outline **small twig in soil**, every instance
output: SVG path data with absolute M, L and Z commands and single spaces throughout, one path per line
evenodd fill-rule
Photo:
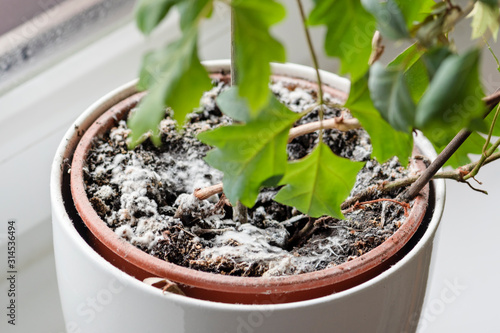
M 344 132 L 349 130 L 361 128 L 361 124 L 356 118 L 352 118 L 346 119 L 342 116 L 338 117 L 332 118 L 326 120 L 320 121 L 312 122 L 295 127 L 290 130 L 289 135 L 288 142 L 290 142 L 297 137 L 323 129 L 337 129 Z
M 232 227 L 228 227 L 230 228 L 216 229 L 203 229 L 201 228 L 193 230 L 197 235 L 214 234 L 221 234 L 228 231 L 232 231 L 236 230 Z
M 398 204 L 404 208 L 404 213 L 405 217 L 408 217 L 408 210 L 411 208 L 409 204 L 405 202 L 401 202 L 393 199 L 385 198 L 380 198 L 382 199 L 378 199 L 362 202 L 357 202 L 352 206 L 348 209 L 342 211 L 343 215 L 345 213 L 349 213 L 355 210 L 360 209 L 364 209 L 364 206 L 370 204 L 382 202 L 387 201 L 385 202 L 390 202 Z
M 198 237 L 194 234 L 181 227 L 176 225 L 177 226 L 173 226 L 176 228 L 183 232 L 184 232 L 190 236 L 194 238 Z
M 200 200 L 205 200 L 216 194 L 221 193 L 223 190 L 223 185 L 224 184 L 220 183 L 204 188 L 199 188 L 195 189 L 194 193 L 194 196 Z

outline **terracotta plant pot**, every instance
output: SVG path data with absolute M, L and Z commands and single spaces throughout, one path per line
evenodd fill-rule
M 402 256 L 400 252 L 415 233 L 424 217 L 427 206 L 429 188 L 427 186 L 417 198 L 408 218 L 398 231 L 378 247 L 346 263 L 319 271 L 291 276 L 281 277 L 236 277 L 203 272 L 176 265 L 149 255 L 125 241 L 115 234 L 94 210 L 86 194 L 83 174 L 88 152 L 92 147 L 94 140 L 116 126 L 119 120 L 126 118 L 129 112 L 145 94 L 141 92 L 130 96 L 109 109 L 85 132 L 76 149 L 71 166 L 71 191 L 76 208 L 90 232 L 90 245 L 106 259 L 117 267 L 140 280 L 150 277 L 161 277 L 177 283 L 187 296 L 202 299 L 220 302 L 252 304 L 256 302 L 263 303 L 292 302 L 321 297 L 353 287 L 379 274 L 395 263 Z M 279 76 L 274 79 L 289 81 L 304 88 L 317 86 L 309 81 L 287 77 Z M 325 87 L 325 91 L 338 98 L 345 98 L 345 94 L 333 87 Z M 422 170 L 423 163 L 419 162 Z
M 197 331 L 210 332 L 283 332 L 312 330 L 318 332 L 331 332 L 331 327 L 337 327 L 339 332 L 368 331 L 376 327 L 381 331 L 415 331 L 425 292 L 433 240 L 442 212 L 444 200 L 444 181 L 435 182 L 431 191 L 427 189 L 417 200 L 405 224 L 382 245 L 362 256 L 345 264 L 321 271 L 287 277 L 265 278 L 248 278 L 224 276 L 196 271 L 159 260 L 139 250 L 117 237 L 95 213 L 83 192 L 82 178 L 78 175 L 89 143 L 80 138 L 81 133 L 91 136 L 103 132 L 116 121 L 115 116 L 123 116 L 142 96 L 135 91 L 133 82 L 103 98 L 82 115 L 67 133 L 58 151 L 53 165 L 51 187 L 54 227 L 54 239 L 58 276 L 64 312 L 67 323 L 74 323 L 85 331 L 103 331 L 120 329 L 140 329 L 144 320 L 159 321 L 152 326 L 171 332 Z M 113 295 L 113 301 L 107 302 L 102 311 L 114 318 L 122 318 L 112 324 L 97 311 L 90 322 L 82 314 L 89 296 L 95 298 L 104 293 Z M 161 276 L 178 283 L 188 297 L 164 293 L 138 280 L 153 276 Z M 313 79 L 315 74 L 310 68 L 294 65 L 275 65 L 273 71 L 277 74 L 290 73 L 298 78 Z M 324 82 L 338 89 L 342 96 L 348 91 L 348 82 L 332 74 L 325 73 Z M 228 62 L 215 62 L 207 65 L 209 70 L 215 72 L 228 68 Z M 71 169 L 72 196 L 69 187 L 69 176 L 63 162 L 73 158 Z M 432 154 L 424 141 L 418 140 L 425 154 Z M 253 303 L 248 305 L 221 303 Z M 73 197 L 81 196 L 73 202 Z

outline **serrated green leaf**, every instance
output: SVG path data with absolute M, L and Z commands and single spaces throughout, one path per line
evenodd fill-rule
M 383 1 L 377 0 L 361 0 L 362 6 L 377 19 L 377 27 L 378 29 L 384 37 L 395 40 L 401 39 L 409 37 L 409 33 L 407 27 L 405 19 L 397 3 L 393 0 L 387 0 Z
M 432 138 L 440 138 L 438 142 L 433 142 L 439 146 L 443 145 L 459 131 L 468 125 L 473 118 L 482 118 L 485 111 L 485 105 L 482 99 L 484 95 L 481 86 L 479 76 L 479 59 L 480 55 L 479 50 L 474 49 L 462 55 L 450 55 L 442 63 L 417 107 L 416 117 L 415 118 L 417 127 L 428 133 L 433 133 Z
M 403 71 L 393 68 L 386 68 L 378 62 L 370 68 L 370 76 L 368 81 L 368 85 L 370 90 L 370 95 L 375 106 L 385 120 L 389 122 L 395 129 L 410 133 L 413 127 L 415 112 L 415 105 L 409 91 L 403 76 Z
M 135 13 L 136 23 L 141 32 L 145 34 L 149 34 L 166 16 L 172 7 L 179 3 L 179 2 L 183 0 L 140 0 L 137 4 L 135 9 Z
M 341 66 L 340 70 L 341 74 L 350 73 L 352 81 L 356 81 L 366 73 L 369 67 L 368 62 L 371 52 L 371 41 L 376 28 L 376 23 L 374 17 L 364 9 L 359 0 L 316 0 L 314 8 L 311 12 L 309 18 L 310 25 L 326 25 L 327 31 L 325 38 L 324 47 L 327 55 L 340 58 Z
M 284 46 L 270 34 L 270 27 L 279 22 L 285 17 L 286 13 L 284 7 L 276 1 L 270 0 L 232 0 L 231 5 L 233 10 L 234 32 L 234 41 L 236 52 L 237 82 L 241 96 L 247 99 L 253 114 L 257 114 L 264 106 L 267 102 L 269 88 L 268 87 L 271 73 L 270 62 L 284 62 L 286 59 Z
M 489 29 L 495 41 L 497 40 L 498 31 L 500 26 L 498 21 L 499 17 L 499 8 L 497 4 L 489 4 L 483 1 L 479 1 L 474 4 L 474 8 L 468 17 L 472 17 L 471 27 L 472 29 L 472 34 L 471 38 L 476 39 L 482 37 L 486 32 Z
M 279 191 L 275 198 L 277 202 L 297 208 L 299 211 L 312 217 L 318 217 L 327 215 L 342 219 L 343 217 L 340 207 L 342 203 L 348 196 L 355 182 L 358 173 L 365 163 L 360 162 L 354 162 L 347 159 L 336 156 L 325 143 L 320 143 L 309 155 L 300 160 L 288 163 L 287 172 L 280 183 L 285 186 Z
M 368 89 L 368 81 L 366 77 L 363 77 L 356 82 L 352 83 L 348 99 L 345 105 L 351 112 L 361 123 L 370 136 L 371 142 L 373 149 L 372 156 L 382 163 L 396 155 L 403 165 L 407 163 L 412 151 L 413 145 L 413 139 L 411 134 L 398 131 L 394 129 L 382 118 L 380 114 L 375 108 L 370 97 L 370 93 Z
M 128 125 L 132 132 L 130 138 L 129 146 L 134 147 L 143 141 L 145 133 L 151 132 L 154 143 L 159 143 L 158 124 L 165 115 L 165 106 L 171 107 L 174 118 L 179 124 L 183 124 L 188 113 L 198 106 L 203 93 L 211 88 L 211 82 L 205 69 L 201 64 L 197 54 L 197 35 L 195 30 L 183 35 L 181 39 L 169 45 L 165 48 L 150 54 L 144 59 L 139 85 L 142 89 L 149 88 L 151 92 L 139 105 L 138 110 L 132 114 L 128 121 Z
M 286 147 L 290 128 L 300 115 L 289 110 L 272 95 L 269 95 L 268 103 L 262 111 L 254 118 L 250 117 L 251 111 L 247 109 L 238 110 L 242 113 L 247 113 L 240 119 L 253 119 L 246 123 L 220 127 L 214 130 L 200 133 L 197 138 L 206 144 L 217 147 L 208 153 L 205 160 L 212 166 L 224 172 L 223 183 L 224 193 L 233 205 L 239 200 L 248 207 L 252 207 L 256 200 L 260 189 L 264 184 L 269 185 L 269 181 L 273 180 L 272 184 L 276 185 L 285 172 L 287 161 Z

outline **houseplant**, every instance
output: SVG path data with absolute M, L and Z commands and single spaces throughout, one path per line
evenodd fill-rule
M 351 107 L 351 111 L 356 110 L 356 107 L 360 107 L 360 104 L 363 105 L 363 109 L 359 110 L 357 117 L 363 120 L 363 112 L 365 112 L 365 119 L 370 119 L 366 126 L 368 130 L 369 123 L 374 123 L 374 117 L 378 118 L 379 122 L 377 126 L 373 126 L 376 130 L 383 126 L 385 134 L 387 134 L 388 129 L 387 125 L 384 125 L 382 118 L 376 113 L 366 114 L 370 109 L 370 105 L 366 103 L 370 99 L 366 100 L 368 91 L 365 86 L 369 85 L 372 91 L 377 91 L 377 89 L 382 89 L 381 93 L 372 94 L 375 103 L 381 110 L 381 111 L 389 121 L 392 121 L 395 126 L 403 130 L 411 130 L 414 126 L 414 122 L 416 121 L 420 122 L 420 125 L 424 126 L 424 130 L 430 133 L 437 128 L 427 124 L 427 119 L 419 119 L 423 117 L 432 117 L 436 115 L 425 114 L 422 117 L 422 112 L 416 111 L 417 117 L 414 119 L 407 114 L 412 114 L 415 110 L 414 104 L 412 107 L 412 100 L 413 94 L 419 93 L 417 91 L 423 87 L 417 83 L 415 83 L 415 77 L 421 79 L 421 75 L 419 76 L 418 70 L 422 70 L 423 60 L 419 63 L 419 59 L 413 59 L 416 57 L 423 57 L 425 56 L 417 53 L 421 52 L 414 47 L 404 52 L 402 56 L 396 59 L 392 64 L 393 67 L 389 67 L 389 69 L 384 69 L 381 65 L 375 64 L 372 68 L 369 82 L 362 76 L 357 82 L 355 79 L 351 91 L 351 96 L 355 96 L 348 103 Z M 437 54 L 440 58 L 441 61 L 443 57 L 450 57 L 447 61 L 443 61 L 443 64 L 447 64 L 448 68 L 456 72 L 459 68 L 463 69 L 463 64 L 468 65 L 469 70 L 468 75 L 474 80 L 474 69 L 477 64 L 477 54 L 473 52 L 467 53 L 464 57 L 452 55 L 442 50 L 438 50 L 430 57 L 432 61 L 437 61 L 436 58 L 432 58 Z M 444 5 L 436 8 L 436 13 L 428 17 L 426 23 L 421 25 L 420 29 L 429 28 L 432 22 L 434 25 L 437 20 L 445 20 L 451 17 L 458 9 L 451 4 L 447 3 Z M 396 23 L 390 20 L 386 22 L 393 23 L 385 27 L 384 26 L 380 26 L 381 31 L 389 35 L 394 34 L 397 36 L 406 36 L 407 31 L 403 27 L 400 21 L 396 20 L 397 16 L 393 19 Z M 373 3 L 367 2 L 363 4 L 373 12 L 375 16 L 384 17 L 385 14 L 395 15 L 399 14 L 393 11 L 394 7 L 390 8 L 388 4 L 395 5 L 391 2 L 386 3 L 387 8 L 379 7 Z M 480 114 L 479 113 L 480 106 L 477 106 L 481 103 L 476 101 L 481 97 L 473 95 L 472 98 L 472 102 L 467 105 L 472 105 L 470 114 L 467 120 L 461 119 L 459 126 L 465 124 L 473 118 L 472 116 Z M 426 92 L 422 98 L 422 101 L 427 103 L 428 106 L 432 101 L 432 105 L 442 103 L 446 103 L 441 100 L 433 93 L 428 93 Z M 374 154 L 378 155 L 379 158 L 388 153 L 382 145 L 376 145 L 375 140 L 375 136 L 371 136 L 374 147 Z M 432 86 L 432 82 L 439 82 L 439 86 L 443 80 L 450 80 L 449 76 L 453 79 L 453 75 L 443 75 L 439 70 L 435 72 L 435 76 L 433 80 L 437 80 L 438 78 L 442 81 L 431 81 L 431 88 Z M 153 88 L 150 93 L 149 103 L 153 103 L 159 101 L 154 98 L 158 98 L 158 94 L 162 92 Z M 441 137 L 449 134 L 444 130 L 439 133 L 437 133 L 442 135 L 433 135 L 434 143 L 436 145 L 443 144 L 437 139 L 441 139 Z M 321 11 L 324 10 L 324 3 L 318 2 L 318 6 L 313 13 L 316 13 L 316 20 L 318 20 L 318 16 L 321 17 Z M 459 92 L 456 93 L 460 97 L 467 97 L 467 89 L 471 87 L 460 87 Z M 435 41 L 427 35 L 423 36 L 429 39 L 424 41 L 430 45 L 435 42 L 440 40 L 441 34 L 437 34 Z M 188 40 L 191 44 L 194 37 L 188 35 L 190 34 L 188 27 L 184 26 Z M 190 9 L 181 7 L 181 11 L 186 11 L 183 17 L 189 17 Z M 455 172 L 457 173 L 449 173 L 458 179 L 463 176 L 463 173 Z M 413 90 L 408 91 L 405 87 L 405 82 L 408 81 Z M 394 96 L 397 98 L 384 98 L 384 92 L 390 92 L 390 96 Z M 260 308 L 258 307 L 245 309 L 249 311 L 269 311 L 267 310 L 255 310 Z M 190 56 L 192 57 L 178 57 L 184 59 L 196 60 L 196 57 Z M 191 70 L 198 68 L 195 63 L 195 66 L 183 67 L 179 68 L 188 68 Z M 245 77 L 245 68 L 239 72 L 242 77 Z M 143 109 L 147 110 L 156 110 L 150 106 Z M 399 113 L 398 111 L 400 108 L 406 111 L 406 113 Z M 404 135 L 397 132 L 391 132 L 395 135 L 403 136 Z M 190 76 L 180 75 L 176 79 L 188 77 Z M 377 51 L 373 53 L 375 58 L 379 55 Z M 87 127 L 87 124 L 80 124 L 81 128 Z M 177 43 L 177 48 L 174 47 L 173 50 L 178 50 L 184 48 L 179 48 Z M 318 214 L 323 216 L 322 212 L 320 213 L 315 212 L 310 215 Z M 228 194 L 228 197 L 234 201 L 235 198 Z M 149 57 L 149 60 L 155 59 L 155 55 Z M 143 134 L 140 131 L 139 134 L 134 137 L 137 138 Z M 403 3 L 403 8 L 410 10 L 415 8 L 406 8 Z M 443 32 L 440 29 L 444 27 L 439 25 L 439 32 Z M 179 118 L 175 112 L 174 114 L 177 118 L 181 120 L 182 116 Z M 252 14 L 252 8 L 250 8 L 248 13 Z M 174 105 L 172 101 L 169 101 L 169 105 Z M 163 110 L 163 104 L 160 108 L 155 108 L 157 109 Z M 240 200 L 249 202 L 247 200 L 243 200 L 243 197 L 239 198 Z M 394 68 L 400 65 L 404 67 L 401 68 Z M 446 109 L 448 105 L 444 104 L 443 108 Z M 243 91 L 243 81 L 240 86 Z M 400 150 L 398 154 L 405 155 Z M 401 327 L 403 326 L 394 326 L 386 326 L 389 327 Z M 139 125 L 145 122 L 143 121 L 139 121 Z M 311 20 L 314 21 L 313 19 L 314 15 L 311 15 Z M 428 91 L 432 92 L 436 90 L 429 89 Z M 134 128 L 134 119 L 131 124 Z M 242 327 L 246 327 L 247 331 L 249 326 L 240 326 Z M 357 67 L 362 67 L 359 62 Z M 168 6 L 164 5 L 168 12 Z M 196 74 L 189 77 L 193 77 L 196 78 Z M 254 4 L 259 3 L 259 1 L 255 1 Z M 410 61 L 405 58 L 412 58 Z M 356 77 L 353 73 L 353 78 L 357 78 Z M 166 72 L 172 75 L 172 72 Z M 148 117 L 149 120 L 154 117 Z M 436 119 L 434 119 L 434 124 L 436 123 Z M 153 123 L 153 132 L 155 127 Z M 256 327 L 251 325 L 252 329 Z M 448 74 L 448 70 L 444 72 Z M 145 99 L 144 104 L 147 105 Z M 175 110 L 180 109 L 174 107 Z M 372 106 L 371 110 L 375 110 Z M 427 110 L 426 106 L 423 110 Z M 462 111 L 459 115 L 463 115 Z M 233 3 L 238 4 L 238 1 Z M 237 51 L 240 48 L 236 47 Z M 360 76 L 360 73 L 355 74 Z M 322 96 L 321 91 L 319 96 Z M 420 280 L 420 285 L 423 283 Z M 189 52 L 194 51 L 190 49 Z M 267 84 L 267 77 L 265 81 Z M 419 91 L 422 93 L 423 89 Z M 347 323 L 349 320 L 345 319 Z M 168 50 L 171 51 L 172 47 Z M 477 83 L 477 79 L 475 82 L 472 83 Z M 185 21 L 184 24 L 188 24 Z M 436 62 L 432 62 L 434 65 Z M 121 94 L 125 94 L 123 91 Z M 455 115 L 453 112 L 451 115 Z M 479 124 L 475 126 L 481 126 Z M 407 133 L 405 137 L 408 137 Z M 463 157 L 463 151 L 462 153 L 462 159 Z M 432 127 L 425 127 L 430 126 Z

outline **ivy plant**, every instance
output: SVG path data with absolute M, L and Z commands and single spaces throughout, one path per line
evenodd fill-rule
M 233 55 L 231 71 L 237 74 L 237 82 L 216 99 L 221 111 L 234 119 L 234 124 L 201 133 L 198 138 L 214 148 L 206 157 L 207 163 L 224 172 L 223 186 L 219 186 L 233 205 L 239 202 L 248 207 L 253 207 L 262 186 L 282 186 L 274 200 L 291 206 L 312 217 L 327 215 L 340 218 L 357 174 L 364 165 L 335 155 L 323 141 L 323 131 L 327 128 L 349 129 L 363 127 L 369 134 L 373 149 L 372 157 L 383 163 L 396 155 L 402 164 L 407 164 L 412 151 L 414 131 L 421 130 L 441 154 L 423 174 L 405 180 L 379 186 L 379 191 L 413 183 L 398 199 L 410 201 L 431 178 L 441 177 L 466 182 L 477 174 L 481 166 L 500 157 L 497 151 L 500 141 L 493 142 L 492 138 L 500 133 L 500 127 L 496 126 L 499 108 L 490 114 L 500 99 L 498 94 L 486 96 L 481 85 L 480 66 L 483 49 L 489 48 L 488 39 L 496 40 L 499 27 L 499 6 L 496 0 L 471 0 L 462 7 L 450 0 L 439 1 L 381 0 L 312 0 L 310 13 L 305 13 L 301 1 L 297 1 L 305 34 L 304 45 L 309 48 L 317 74 L 320 121 L 313 129 L 320 132 L 318 144 L 308 156 L 296 161 L 288 161 L 286 147 L 294 123 L 309 111 L 300 114 L 291 111 L 273 96 L 269 88 L 271 71 L 270 62 L 286 62 L 285 47 L 272 35 L 271 28 L 286 17 L 286 7 L 277 0 L 139 0 L 136 7 L 137 26 L 145 34 L 150 34 L 174 9 L 180 13 L 180 39 L 144 56 L 138 88 L 150 91 L 127 122 L 132 131 L 128 147 L 133 148 L 149 137 L 156 146 L 160 144 L 158 124 L 168 110 L 181 128 L 187 114 L 197 107 L 202 94 L 211 87 L 210 79 L 200 60 L 198 49 L 200 22 L 210 18 L 217 1 L 231 8 Z M 326 28 L 323 45 L 326 54 L 339 60 L 341 74 L 349 75 L 351 82 L 350 95 L 344 106 L 355 118 L 348 127 L 342 118 L 332 122 L 324 118 L 322 110 L 325 103 L 316 55 L 308 31 L 317 26 Z M 472 31 L 473 46 L 459 53 L 451 35 L 454 28 L 461 20 L 469 20 Z M 409 46 L 389 63 L 380 62 L 387 41 Z M 459 169 L 443 172 L 437 172 L 445 164 Z M 479 161 L 471 163 L 469 154 L 481 154 Z M 363 198 L 363 193 L 349 202 Z

